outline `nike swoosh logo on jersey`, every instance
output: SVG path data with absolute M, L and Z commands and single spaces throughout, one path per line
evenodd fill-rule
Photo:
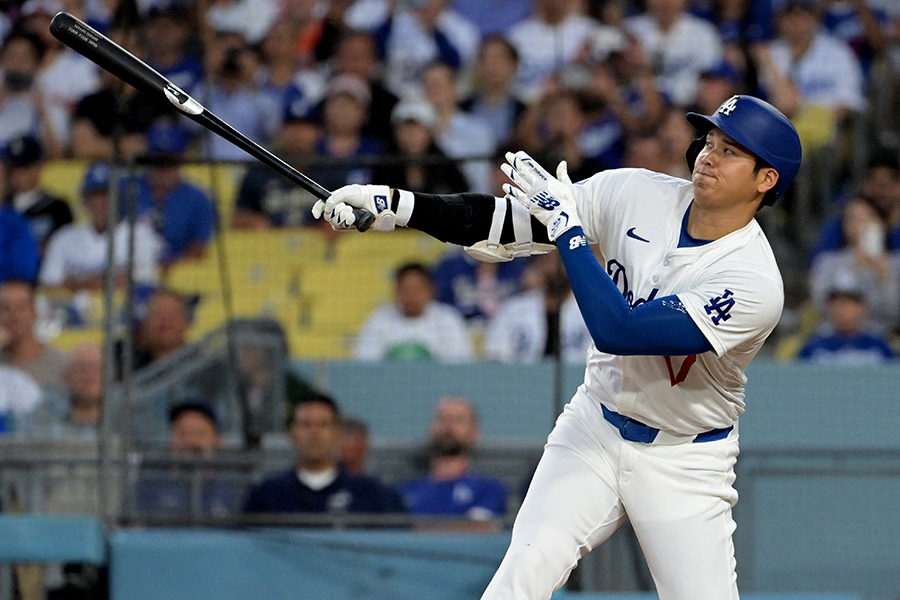
M 647 243 L 649 243 L 649 240 L 642 237 L 641 237 L 635 233 L 634 232 L 636 228 L 637 227 L 633 227 L 628 230 L 627 229 L 626 235 L 631 238 L 640 241 Z

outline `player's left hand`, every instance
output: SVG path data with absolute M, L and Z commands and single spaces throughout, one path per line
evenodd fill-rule
M 548 228 L 548 235 L 551 241 L 555 241 L 562 233 L 576 226 L 581 226 L 572 189 L 573 185 L 568 175 L 566 162 L 562 160 L 557 169 L 557 177 L 554 177 L 530 157 L 527 153 L 521 151 L 516 153 L 507 153 L 506 158 L 508 163 L 500 166 L 503 171 L 516 185 L 504 184 L 503 188 L 506 193 L 512 195 L 528 209 L 530 213 Z
M 326 218 L 335 230 L 344 231 L 353 229 L 356 224 L 356 216 L 353 211 L 354 208 L 366 210 L 376 216 L 374 223 L 370 228 L 375 231 L 392 231 L 397 223 L 396 214 L 390 210 L 390 188 L 386 186 L 353 184 L 344 186 L 337 190 L 326 200 L 318 200 L 312 208 L 312 213 L 315 219 Z

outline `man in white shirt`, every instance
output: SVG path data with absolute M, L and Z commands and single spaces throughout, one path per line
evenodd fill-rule
M 354 358 L 366 361 L 393 360 L 433 360 L 443 362 L 458 363 L 471 361 L 474 357 L 473 345 L 463 319 L 455 308 L 435 301 L 431 274 L 422 264 L 411 263 L 400 267 L 396 275 L 395 303 L 383 306 L 375 310 L 361 330 L 354 351 Z
M 109 200 L 110 168 L 106 163 L 96 163 L 88 169 L 81 187 L 81 194 L 90 219 L 90 223 L 73 223 L 62 228 L 50 238 L 39 277 L 39 285 L 50 288 L 63 288 L 72 292 L 98 290 L 102 288 L 107 258 L 107 208 Z M 133 276 L 136 283 L 152 285 L 158 280 L 158 259 L 164 243 L 149 225 L 139 221 L 135 226 L 134 272 Z M 118 285 L 124 283 L 128 251 L 129 226 L 124 222 L 119 222 L 115 227 L 115 266 Z
M 647 0 L 647 13 L 626 19 L 625 28 L 637 37 L 657 77 L 657 86 L 675 106 L 687 107 L 694 103 L 701 73 L 714 67 L 722 60 L 722 44 L 720 36 L 713 24 L 687 13 L 687 0 Z

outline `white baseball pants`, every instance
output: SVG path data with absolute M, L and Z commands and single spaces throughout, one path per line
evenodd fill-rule
M 579 391 L 556 422 L 514 525 L 510 547 L 481 600 L 547 600 L 564 584 L 579 558 L 606 540 L 628 516 L 631 521 L 662 600 L 738 600 L 732 533 L 736 527 L 730 510 L 737 501 L 733 468 L 739 450 L 737 430 L 722 440 L 674 445 L 657 445 L 626 441 L 603 417 L 599 405 Z

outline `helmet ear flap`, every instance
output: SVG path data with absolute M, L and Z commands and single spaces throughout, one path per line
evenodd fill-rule
M 685 155 L 690 172 L 693 173 L 695 162 L 697 157 L 703 148 L 706 141 L 706 136 L 705 134 L 693 140 L 689 145 L 686 151 Z

